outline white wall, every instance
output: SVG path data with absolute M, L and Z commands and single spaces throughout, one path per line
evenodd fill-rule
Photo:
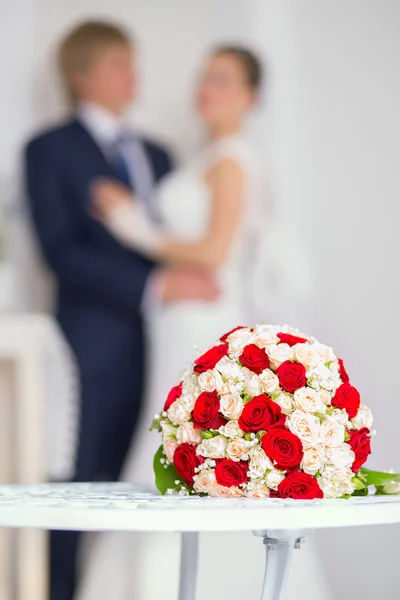
M 8 32 L 6 56 L 13 56 L 13 70 L 3 58 L 1 75 L 9 89 L 1 98 L 1 116 L 8 114 L 0 141 L 0 174 L 12 172 L 22 133 L 56 117 L 61 111 L 54 75 L 50 73 L 48 56 L 59 36 L 73 22 L 84 17 L 100 15 L 116 18 L 134 29 L 140 42 L 143 70 L 143 97 L 133 116 L 140 125 L 172 142 L 182 156 L 193 150 L 198 138 L 189 103 L 197 66 L 207 46 L 216 39 L 250 40 L 267 53 L 271 67 L 272 89 L 267 106 L 270 121 L 258 117 L 255 137 L 270 142 L 276 182 L 285 210 L 302 233 L 313 259 L 316 292 L 307 320 L 320 339 L 330 343 L 346 361 L 353 380 L 375 412 L 378 435 L 374 442 L 373 466 L 400 468 L 398 421 L 400 414 L 397 387 L 397 333 L 399 329 L 399 270 L 397 266 L 400 244 L 397 232 L 400 181 L 398 175 L 400 124 L 399 36 L 400 4 L 397 0 L 337 0 L 328 3 L 317 0 L 202 0 L 147 0 L 114 0 L 14 0 L 12 4 L 1 0 L 1 29 Z M 359 596 L 371 600 L 379 595 L 388 600 L 396 599 L 396 543 L 400 527 L 325 533 L 319 536 L 321 549 L 337 597 L 348 599 Z M 342 541 L 341 550 L 333 546 Z M 4 21 L 6 3 L 8 20 Z

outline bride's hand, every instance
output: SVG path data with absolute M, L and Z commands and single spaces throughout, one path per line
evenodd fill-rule
M 93 185 L 91 190 L 92 194 L 91 203 L 93 216 L 103 221 L 107 220 L 114 211 L 127 204 L 132 205 L 134 198 L 130 189 L 118 181 L 105 179 L 98 179 Z

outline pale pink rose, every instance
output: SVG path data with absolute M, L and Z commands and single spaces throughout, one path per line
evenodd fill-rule
M 226 454 L 229 459 L 236 461 L 247 460 L 248 456 L 248 443 L 242 438 L 237 438 L 228 443 L 226 450 Z
M 272 345 L 276 345 L 279 340 L 277 336 L 279 330 L 276 326 L 266 325 L 256 325 L 254 333 L 255 338 L 255 342 L 260 348 L 265 348 Z
M 192 422 L 187 422 L 180 426 L 179 426 L 176 432 L 176 438 L 179 443 L 201 444 L 202 438 L 199 430 L 195 429 Z
M 234 486 L 230 487 L 226 487 L 218 484 L 216 486 L 211 488 L 209 492 L 208 492 L 211 497 L 217 497 L 238 498 L 244 496 L 244 491 L 239 488 Z
M 171 464 L 173 461 L 173 459 L 175 451 L 178 445 L 176 440 L 175 440 L 171 438 L 167 438 L 164 442 L 163 447 L 164 447 L 164 451 L 167 457 L 167 459 Z
M 259 376 L 261 383 L 263 391 L 267 393 L 267 394 L 275 392 L 279 387 L 279 379 L 273 371 L 269 369 L 265 369 Z
M 269 357 L 272 368 L 276 370 L 282 363 L 293 358 L 294 354 L 292 347 L 285 343 L 279 343 L 281 344 L 269 346 L 267 349 L 267 352 Z
M 173 424 L 177 425 L 181 425 L 186 422 L 190 421 L 191 417 L 191 413 L 187 409 L 181 397 L 179 399 L 174 402 L 171 406 L 167 412 L 170 420 Z
M 302 442 L 304 447 L 309 447 L 318 445 L 321 438 L 321 432 L 320 434 L 321 427 L 319 419 L 314 416 L 297 409 L 287 417 L 287 425 L 290 431 L 298 437 L 299 437 Z
M 269 490 L 265 485 L 261 484 L 253 484 L 249 490 L 249 488 L 245 490 L 245 496 L 252 499 L 263 499 L 269 497 Z
M 345 428 L 343 424 L 334 419 L 328 419 L 321 424 L 321 443 L 330 448 L 340 446 L 344 442 L 345 432 Z
M 304 387 L 299 389 L 294 392 L 294 403 L 297 408 L 305 412 L 312 414 L 317 413 L 325 413 L 326 408 L 322 401 L 318 392 L 308 387 Z
M 302 461 L 301 466 L 305 473 L 312 475 L 315 475 L 322 467 L 326 461 L 326 455 L 325 448 L 321 445 L 317 445 L 305 449 Z
M 310 367 L 314 367 L 320 362 L 320 358 L 313 345 L 308 344 L 304 343 L 300 343 L 293 346 L 293 350 L 295 359 L 306 367 L 306 369 Z
M 198 382 L 199 386 L 202 391 L 211 392 L 213 392 L 216 388 L 216 376 L 214 371 L 210 370 L 204 372 L 200 374 L 198 378 Z
M 226 394 L 221 397 L 220 402 L 220 411 L 225 417 L 229 419 L 233 419 L 237 420 L 241 415 L 244 407 L 243 402 L 240 396 L 236 396 L 231 394 Z
M 215 475 L 215 471 L 210 469 L 204 469 L 198 474 L 194 476 L 194 483 L 193 487 L 197 493 L 203 493 L 210 494 L 210 491 L 218 486 Z

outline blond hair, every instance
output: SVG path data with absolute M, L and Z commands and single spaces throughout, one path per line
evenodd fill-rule
M 83 73 L 89 69 L 98 56 L 106 49 L 112 46 L 124 44 L 128 45 L 132 44 L 132 40 L 128 34 L 120 27 L 107 22 L 97 21 L 87 21 L 72 29 L 64 38 L 59 45 L 58 54 L 58 64 L 60 73 L 67 92 L 73 105 L 76 105 L 79 98 L 74 88 L 74 80 L 77 74 Z

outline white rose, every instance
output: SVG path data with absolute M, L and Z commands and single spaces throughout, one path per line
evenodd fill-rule
M 213 370 L 209 370 L 204 372 L 200 374 L 198 378 L 198 382 L 199 386 L 202 391 L 211 392 L 213 392 L 216 388 L 216 378 L 215 373 Z
M 287 425 L 290 431 L 298 437 L 299 437 L 305 447 L 309 447 L 318 445 L 321 439 L 321 425 L 319 419 L 298 409 L 297 409 L 287 417 Z
M 268 393 L 272 393 L 278 389 L 279 385 L 279 379 L 273 371 L 269 369 L 265 369 L 260 375 L 259 378 L 264 392 Z
M 363 402 L 360 406 L 358 411 L 356 415 L 352 420 L 352 424 L 356 429 L 360 429 L 364 427 L 371 429 L 373 422 L 373 417 L 372 412 Z
M 336 447 L 340 446 L 344 441 L 345 435 L 345 428 L 343 424 L 334 419 L 329 418 L 321 424 L 321 440 L 323 444 L 329 448 Z
M 337 359 L 332 349 L 332 348 L 318 342 L 314 344 L 313 345 L 314 351 L 315 351 L 319 358 L 319 362 L 326 363 L 331 362 L 337 360 Z
M 305 472 L 311 475 L 315 475 L 322 467 L 326 461 L 325 448 L 320 445 L 305 448 L 301 466 Z
M 248 395 L 255 396 L 259 395 L 262 391 L 262 385 L 260 380 L 258 376 L 254 374 L 249 374 L 247 378 L 246 376 L 245 383 L 245 390 Z
M 326 455 L 330 464 L 332 464 L 335 468 L 339 469 L 343 469 L 347 467 L 351 467 L 355 459 L 355 455 L 348 443 L 344 443 L 339 446 L 327 449 Z
M 250 458 L 249 465 L 250 478 L 256 479 L 263 476 L 267 470 L 273 470 L 274 467 L 271 461 L 267 456 L 264 451 L 260 446 L 256 445 L 251 448 L 248 453 Z
M 228 442 L 227 438 L 222 435 L 218 435 L 210 439 L 204 439 L 201 443 L 196 450 L 197 454 L 207 458 L 224 458 Z
M 229 344 L 229 354 L 232 355 L 238 356 L 242 353 L 245 346 L 254 343 L 254 337 L 251 331 L 247 328 L 243 328 L 238 330 L 234 332 L 228 337 L 227 341 Z
M 284 362 L 292 359 L 294 355 L 293 348 L 288 345 L 289 344 L 283 343 L 279 343 L 281 344 L 269 346 L 267 350 L 268 354 L 270 358 L 272 367 L 276 369 Z
M 179 443 L 185 443 L 198 444 L 202 442 L 202 437 L 199 430 L 195 429 L 192 422 L 188 422 L 178 427 L 176 434 L 176 438 Z
M 276 490 L 281 482 L 285 477 L 285 474 L 281 471 L 274 469 L 267 473 L 265 480 L 269 488 Z
M 294 392 L 294 403 L 297 408 L 303 411 L 312 414 L 317 413 L 324 413 L 326 409 L 325 405 L 323 404 L 319 395 L 316 391 L 310 388 L 304 387 L 299 389 Z
M 279 340 L 276 333 L 280 332 L 276 326 L 266 325 L 257 325 L 254 332 L 255 338 L 256 343 L 261 347 L 266 347 L 277 344 Z
M 173 403 L 167 412 L 169 418 L 172 423 L 176 425 L 181 425 L 191 419 L 191 414 L 188 410 L 183 402 L 182 397 Z
M 289 415 L 293 410 L 293 404 L 292 397 L 289 395 L 282 393 L 278 395 L 280 396 L 275 397 L 274 400 L 280 407 L 282 411 L 285 415 Z
M 246 460 L 248 459 L 248 443 L 242 438 L 237 438 L 229 442 L 226 449 L 226 454 L 228 458 L 235 461 Z
M 243 380 L 244 376 L 242 371 L 242 367 L 238 363 L 238 362 L 229 358 L 225 355 L 218 363 L 216 367 L 219 373 L 226 379 L 231 381 L 238 380 Z
M 178 444 L 176 440 L 172 438 L 168 438 L 164 441 L 163 448 L 164 446 L 164 451 L 167 457 L 167 459 L 171 464 L 173 461 L 174 454 Z
M 193 476 L 194 482 L 194 488 L 197 493 L 203 493 L 210 494 L 211 490 L 212 490 L 218 487 L 215 475 L 215 471 L 210 469 L 203 470 L 197 475 Z
M 269 497 L 269 489 L 264 484 L 258 483 L 254 483 L 252 484 L 248 484 L 248 486 L 246 490 L 245 491 L 245 496 L 252 499 L 263 499 Z
M 165 439 L 171 437 L 175 437 L 177 429 L 175 426 L 165 421 L 161 421 L 161 426 L 163 435 L 163 439 Z
M 235 439 L 233 438 L 243 437 L 244 433 L 240 428 L 237 420 L 231 420 L 225 425 L 220 427 L 218 431 L 223 435 L 228 438 Z
M 337 481 L 341 484 L 345 485 L 349 485 L 354 476 L 354 474 L 350 467 L 337 468 L 332 465 L 326 465 L 324 470 L 323 477 L 332 479 Z
M 220 411 L 226 418 L 231 419 L 238 419 L 241 415 L 244 407 L 242 399 L 238 396 L 228 394 L 221 397 L 220 402 Z

